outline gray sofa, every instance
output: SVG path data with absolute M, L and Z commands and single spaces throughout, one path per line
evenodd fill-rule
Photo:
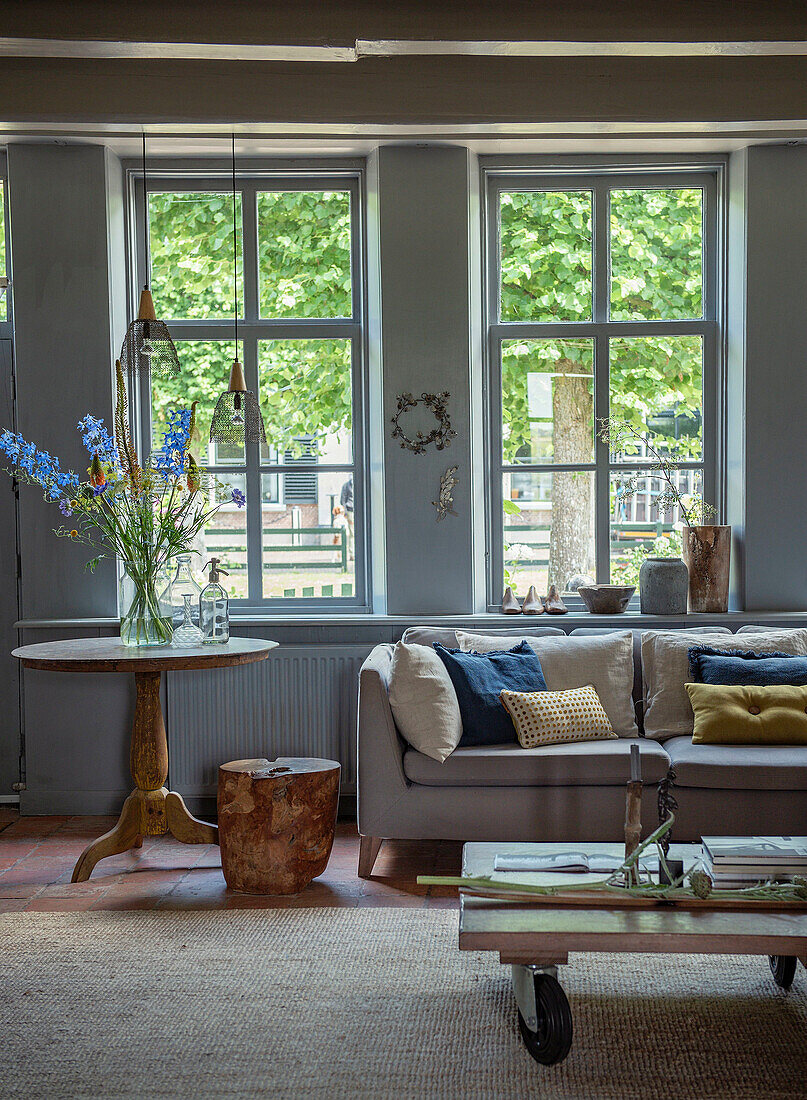
M 629 772 L 629 752 L 635 738 L 551 746 L 525 750 L 517 744 L 458 748 L 442 764 L 412 749 L 397 732 L 387 693 L 393 645 L 378 645 L 368 656 L 360 672 L 358 724 L 358 826 L 361 837 L 359 875 L 369 876 L 383 838 L 497 841 L 619 841 L 624 835 L 625 785 Z M 641 631 L 634 633 L 634 689 L 645 792 L 642 815 L 644 829 L 649 832 L 658 822 L 655 787 L 673 766 L 676 774 L 674 793 L 678 801 L 675 840 L 694 843 L 704 834 L 807 834 L 807 747 L 694 745 L 688 736 L 659 741 L 642 737 L 641 713 L 642 681 L 639 644 Z M 405 631 L 403 641 L 456 647 L 455 631 L 417 627 Z M 506 636 L 564 634 L 559 628 L 533 625 L 522 620 L 513 629 L 483 631 Z M 571 635 L 598 633 L 607 628 L 584 628 L 568 631 Z

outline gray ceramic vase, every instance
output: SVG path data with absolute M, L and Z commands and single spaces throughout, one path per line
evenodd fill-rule
M 651 615 L 681 615 L 686 613 L 689 578 L 687 566 L 680 557 L 647 557 L 640 568 L 639 584 L 641 613 Z

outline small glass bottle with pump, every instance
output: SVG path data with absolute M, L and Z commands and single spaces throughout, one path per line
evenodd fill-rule
M 201 593 L 201 587 L 195 578 L 191 563 L 191 555 L 187 553 L 178 555 L 176 559 L 177 565 L 176 571 L 171 582 L 170 593 L 170 600 L 172 608 L 173 628 L 176 633 L 185 623 L 185 595 L 189 596 L 191 605 L 191 620 L 194 626 L 199 627 L 199 597 Z
M 229 602 L 227 594 L 219 582 L 220 574 L 229 575 L 225 570 L 218 568 L 220 559 L 214 557 L 206 564 L 210 566 L 208 584 L 204 587 L 199 598 L 200 624 L 204 644 L 226 644 L 229 640 Z

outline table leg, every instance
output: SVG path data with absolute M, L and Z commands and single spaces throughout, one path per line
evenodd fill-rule
M 87 847 L 75 866 L 72 881 L 86 881 L 99 859 L 140 847 L 144 836 L 158 836 L 170 831 L 182 843 L 218 843 L 218 831 L 216 826 L 199 821 L 190 814 L 179 794 L 168 791 L 164 784 L 168 774 L 168 746 L 160 699 L 161 672 L 139 672 L 135 674 L 136 698 L 130 750 L 130 770 L 136 786 L 124 804 L 120 817 L 115 827 Z

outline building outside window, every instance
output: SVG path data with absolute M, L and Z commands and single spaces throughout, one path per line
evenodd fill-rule
M 232 195 L 227 177 L 202 178 L 149 174 L 148 225 L 151 284 L 157 314 L 167 322 L 180 356 L 180 378 L 153 377 L 142 381 L 140 433 L 158 447 L 169 410 L 198 400 L 198 455 L 221 482 L 245 492 L 247 508 L 224 507 L 199 538 L 197 566 L 214 555 L 222 560 L 231 597 L 246 606 L 366 606 L 365 516 L 363 506 L 363 310 L 361 178 L 357 170 L 329 171 L 238 176 L 236 211 L 237 249 L 233 255 Z M 226 389 L 234 350 L 233 307 L 236 280 L 238 289 L 238 352 L 249 388 L 257 393 L 267 435 L 267 447 L 209 444 L 208 433 L 217 398 Z M 142 177 L 132 171 L 135 243 L 142 241 Z M 144 283 L 143 244 L 137 243 L 137 288 Z
M 488 451 L 492 471 L 489 504 L 489 604 L 498 605 L 503 585 L 512 584 L 523 594 L 531 583 L 544 593 L 551 582 L 566 591 L 574 577 L 586 576 L 601 582 L 635 583 L 644 555 L 680 552 L 682 516 L 676 512 L 661 516 L 652 505 L 662 486 L 651 470 L 653 457 L 640 443 L 628 453 L 611 454 L 597 432 L 606 417 L 627 421 L 662 453 L 680 460 L 680 491 L 715 503 L 715 398 L 719 355 L 718 218 L 719 168 L 642 173 L 556 174 L 486 172 Z M 638 471 L 640 493 L 620 495 L 621 482 Z

